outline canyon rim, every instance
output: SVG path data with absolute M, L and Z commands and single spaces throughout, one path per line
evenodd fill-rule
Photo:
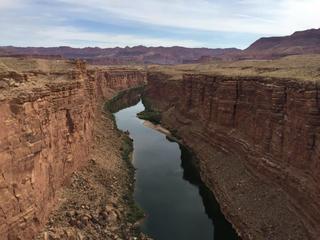
M 42 1 L 3 1 L 0 5 L 2 37 L 0 41 L 0 155 L 0 240 L 84 240 L 97 239 L 152 240 L 208 239 L 221 240 L 320 240 L 320 30 L 315 22 L 320 22 L 318 14 L 312 10 L 320 6 L 314 0 L 308 0 L 302 3 L 292 0 L 271 1 L 270 5 L 248 1 L 233 0 L 229 3 L 213 0 L 193 3 L 187 0 L 137 2 L 133 4 L 128 1 L 96 1 L 92 6 L 84 1 L 63 0 L 52 2 Z M 25 29 L 30 29 L 31 34 L 26 34 Z M 22 16 L 18 21 L 13 15 Z M 307 16 L 300 11 L 311 12 Z

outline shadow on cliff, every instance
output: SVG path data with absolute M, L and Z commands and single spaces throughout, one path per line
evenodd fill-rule
M 130 88 L 132 89 L 122 91 L 119 93 L 105 104 L 105 108 L 111 112 L 111 113 L 115 113 L 121 110 L 135 105 L 141 100 L 141 96 L 144 88 L 142 87 L 138 87 L 134 88 Z
M 205 209 L 205 211 L 208 216 L 212 221 L 214 228 L 214 233 L 213 240 L 239 240 L 240 238 L 235 231 L 232 226 L 225 218 L 220 209 L 220 207 L 212 192 L 207 188 L 201 180 L 200 174 L 197 165 L 196 159 L 190 151 L 184 146 L 180 145 L 181 153 L 181 165 L 184 171 L 183 178 L 192 184 L 198 187 Z

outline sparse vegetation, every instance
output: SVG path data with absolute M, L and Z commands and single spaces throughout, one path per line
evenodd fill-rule
M 161 112 L 154 110 L 151 105 L 144 96 L 143 98 L 142 96 L 142 101 L 145 107 L 145 110 L 137 114 L 137 116 L 141 119 L 149 121 L 155 124 L 160 124 L 161 122 Z
M 133 201 L 135 200 L 130 200 L 129 203 L 129 212 L 127 214 L 127 221 L 133 224 L 142 219 L 145 217 L 144 211 Z
M 55 72 L 64 73 L 69 71 L 74 68 L 74 64 L 70 61 L 64 60 L 48 60 L 44 59 L 28 58 L 24 58 L 4 57 L 0 57 L 0 72 L 6 72 L 10 71 L 23 73 L 21 72 L 27 72 L 31 71 L 36 72 Z
M 123 133 L 123 143 L 120 150 L 121 150 L 121 153 L 122 159 L 131 164 L 129 165 L 132 166 L 131 161 L 131 154 L 133 150 L 133 143 L 131 138 L 130 138 L 128 133 Z
M 127 89 L 120 92 L 115 96 L 107 102 L 105 103 L 104 108 L 105 111 L 110 111 L 108 112 L 114 113 L 118 111 L 123 108 L 123 104 L 125 104 L 120 100 L 125 96 L 131 93 L 139 95 L 143 90 L 144 86 L 139 86 L 139 87 Z
M 138 221 L 144 217 L 144 213 L 142 209 L 136 204 L 133 198 L 133 194 L 134 188 L 132 187 L 129 192 L 124 198 L 129 208 L 129 210 L 126 217 L 127 217 L 127 221 L 131 223 L 134 223 Z M 133 142 L 128 133 L 122 133 L 123 135 L 123 141 L 121 149 L 121 154 L 122 158 L 126 163 L 128 167 L 129 170 L 130 168 L 131 179 L 134 179 L 134 168 L 131 161 L 131 157 L 133 150 Z
M 124 132 L 118 129 L 118 133 L 122 135 L 122 144 L 120 149 L 121 157 L 125 162 L 129 170 L 130 179 L 134 179 L 134 173 L 135 169 L 132 163 L 133 141 L 130 137 L 128 132 Z M 145 216 L 143 211 L 135 202 L 133 196 L 134 186 L 133 183 L 130 187 L 130 190 L 123 198 L 127 205 L 129 210 L 126 214 L 127 221 L 133 224 L 140 220 Z M 137 87 L 139 88 L 134 88 L 123 91 L 118 94 L 106 103 L 104 107 L 104 110 L 109 117 L 113 121 L 115 126 L 117 127 L 115 118 L 113 113 L 117 112 L 118 110 L 122 108 L 121 103 L 121 99 L 127 95 L 130 92 L 134 91 L 141 92 L 143 87 Z
M 320 54 L 314 54 L 312 55 L 299 55 L 286 57 L 275 60 L 253 60 L 231 61 L 212 61 L 211 63 L 201 64 L 167 65 L 151 65 L 147 68 L 149 72 L 161 72 L 171 76 L 170 80 L 177 80 L 181 79 L 183 74 L 192 73 L 198 74 L 219 75 L 234 77 L 242 76 L 243 77 L 250 76 L 248 77 L 257 76 L 264 77 L 285 78 L 309 81 L 320 81 Z
M 143 119 L 151 122 L 156 124 L 160 124 L 161 122 L 161 113 L 157 111 L 144 111 L 137 114 L 137 116 L 141 119 Z

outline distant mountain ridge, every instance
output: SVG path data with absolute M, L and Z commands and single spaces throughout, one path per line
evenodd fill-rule
M 204 56 L 215 57 L 220 57 L 226 54 L 232 54 L 239 53 L 242 51 L 235 48 L 221 49 L 197 48 L 173 47 L 149 47 L 141 46 L 121 48 L 118 47 L 114 48 L 85 48 L 57 47 L 47 48 L 39 47 L 15 47 L 10 46 L 6 47 L 0 47 L 0 56 L 41 56 L 45 58 L 80 58 L 85 59 L 89 62 L 95 64 L 124 64 L 132 62 L 136 63 L 153 64 L 178 64 L 199 59 Z
M 0 56 L 24 56 L 46 58 L 53 58 L 72 59 L 79 58 L 87 60 L 90 64 L 126 64 L 130 63 L 147 64 L 171 64 L 194 63 L 203 63 L 215 60 L 228 60 L 251 59 L 272 59 L 292 55 L 311 54 L 315 53 L 320 54 L 320 28 L 296 32 L 289 36 L 279 37 L 265 37 L 256 41 L 246 49 L 242 50 L 235 48 L 218 49 L 202 48 L 188 48 L 175 46 L 173 47 L 150 47 L 140 46 L 120 48 L 121 47 L 109 48 L 88 47 L 86 48 L 72 48 L 67 46 L 46 48 L 40 47 L 14 47 L 12 46 L 0 47 Z
M 289 36 L 279 37 L 275 37 L 261 38 L 255 42 L 241 53 L 241 55 L 244 55 L 249 58 L 275 58 L 284 56 L 293 55 L 320 53 L 320 28 L 318 29 L 312 29 L 304 31 L 298 31 Z

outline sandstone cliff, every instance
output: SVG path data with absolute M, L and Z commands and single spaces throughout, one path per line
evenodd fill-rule
M 149 82 L 145 95 L 145 101 L 155 109 L 162 111 L 162 123 L 174 131 L 196 154 L 199 160 L 199 166 L 202 178 L 216 195 L 224 212 L 244 239 L 315 239 L 319 236 L 320 210 L 319 200 L 320 196 L 319 153 L 320 146 L 319 137 L 320 110 L 318 85 L 316 82 L 260 77 L 240 77 L 193 74 L 184 74 L 182 80 L 168 80 L 170 76 L 160 73 L 150 73 L 148 77 Z
M 0 137 L 0 231 L 1 239 L 31 239 L 43 224 L 56 201 L 56 192 L 69 178 L 72 172 L 86 164 L 89 159 L 96 112 L 100 110 L 103 101 L 113 96 L 117 91 L 144 84 L 146 77 L 144 73 L 132 70 L 118 72 L 114 70 L 95 69 L 87 70 L 86 64 L 80 61 L 73 62 L 61 61 L 29 60 L 4 58 L 0 61 L 0 122 L 1 126 Z

